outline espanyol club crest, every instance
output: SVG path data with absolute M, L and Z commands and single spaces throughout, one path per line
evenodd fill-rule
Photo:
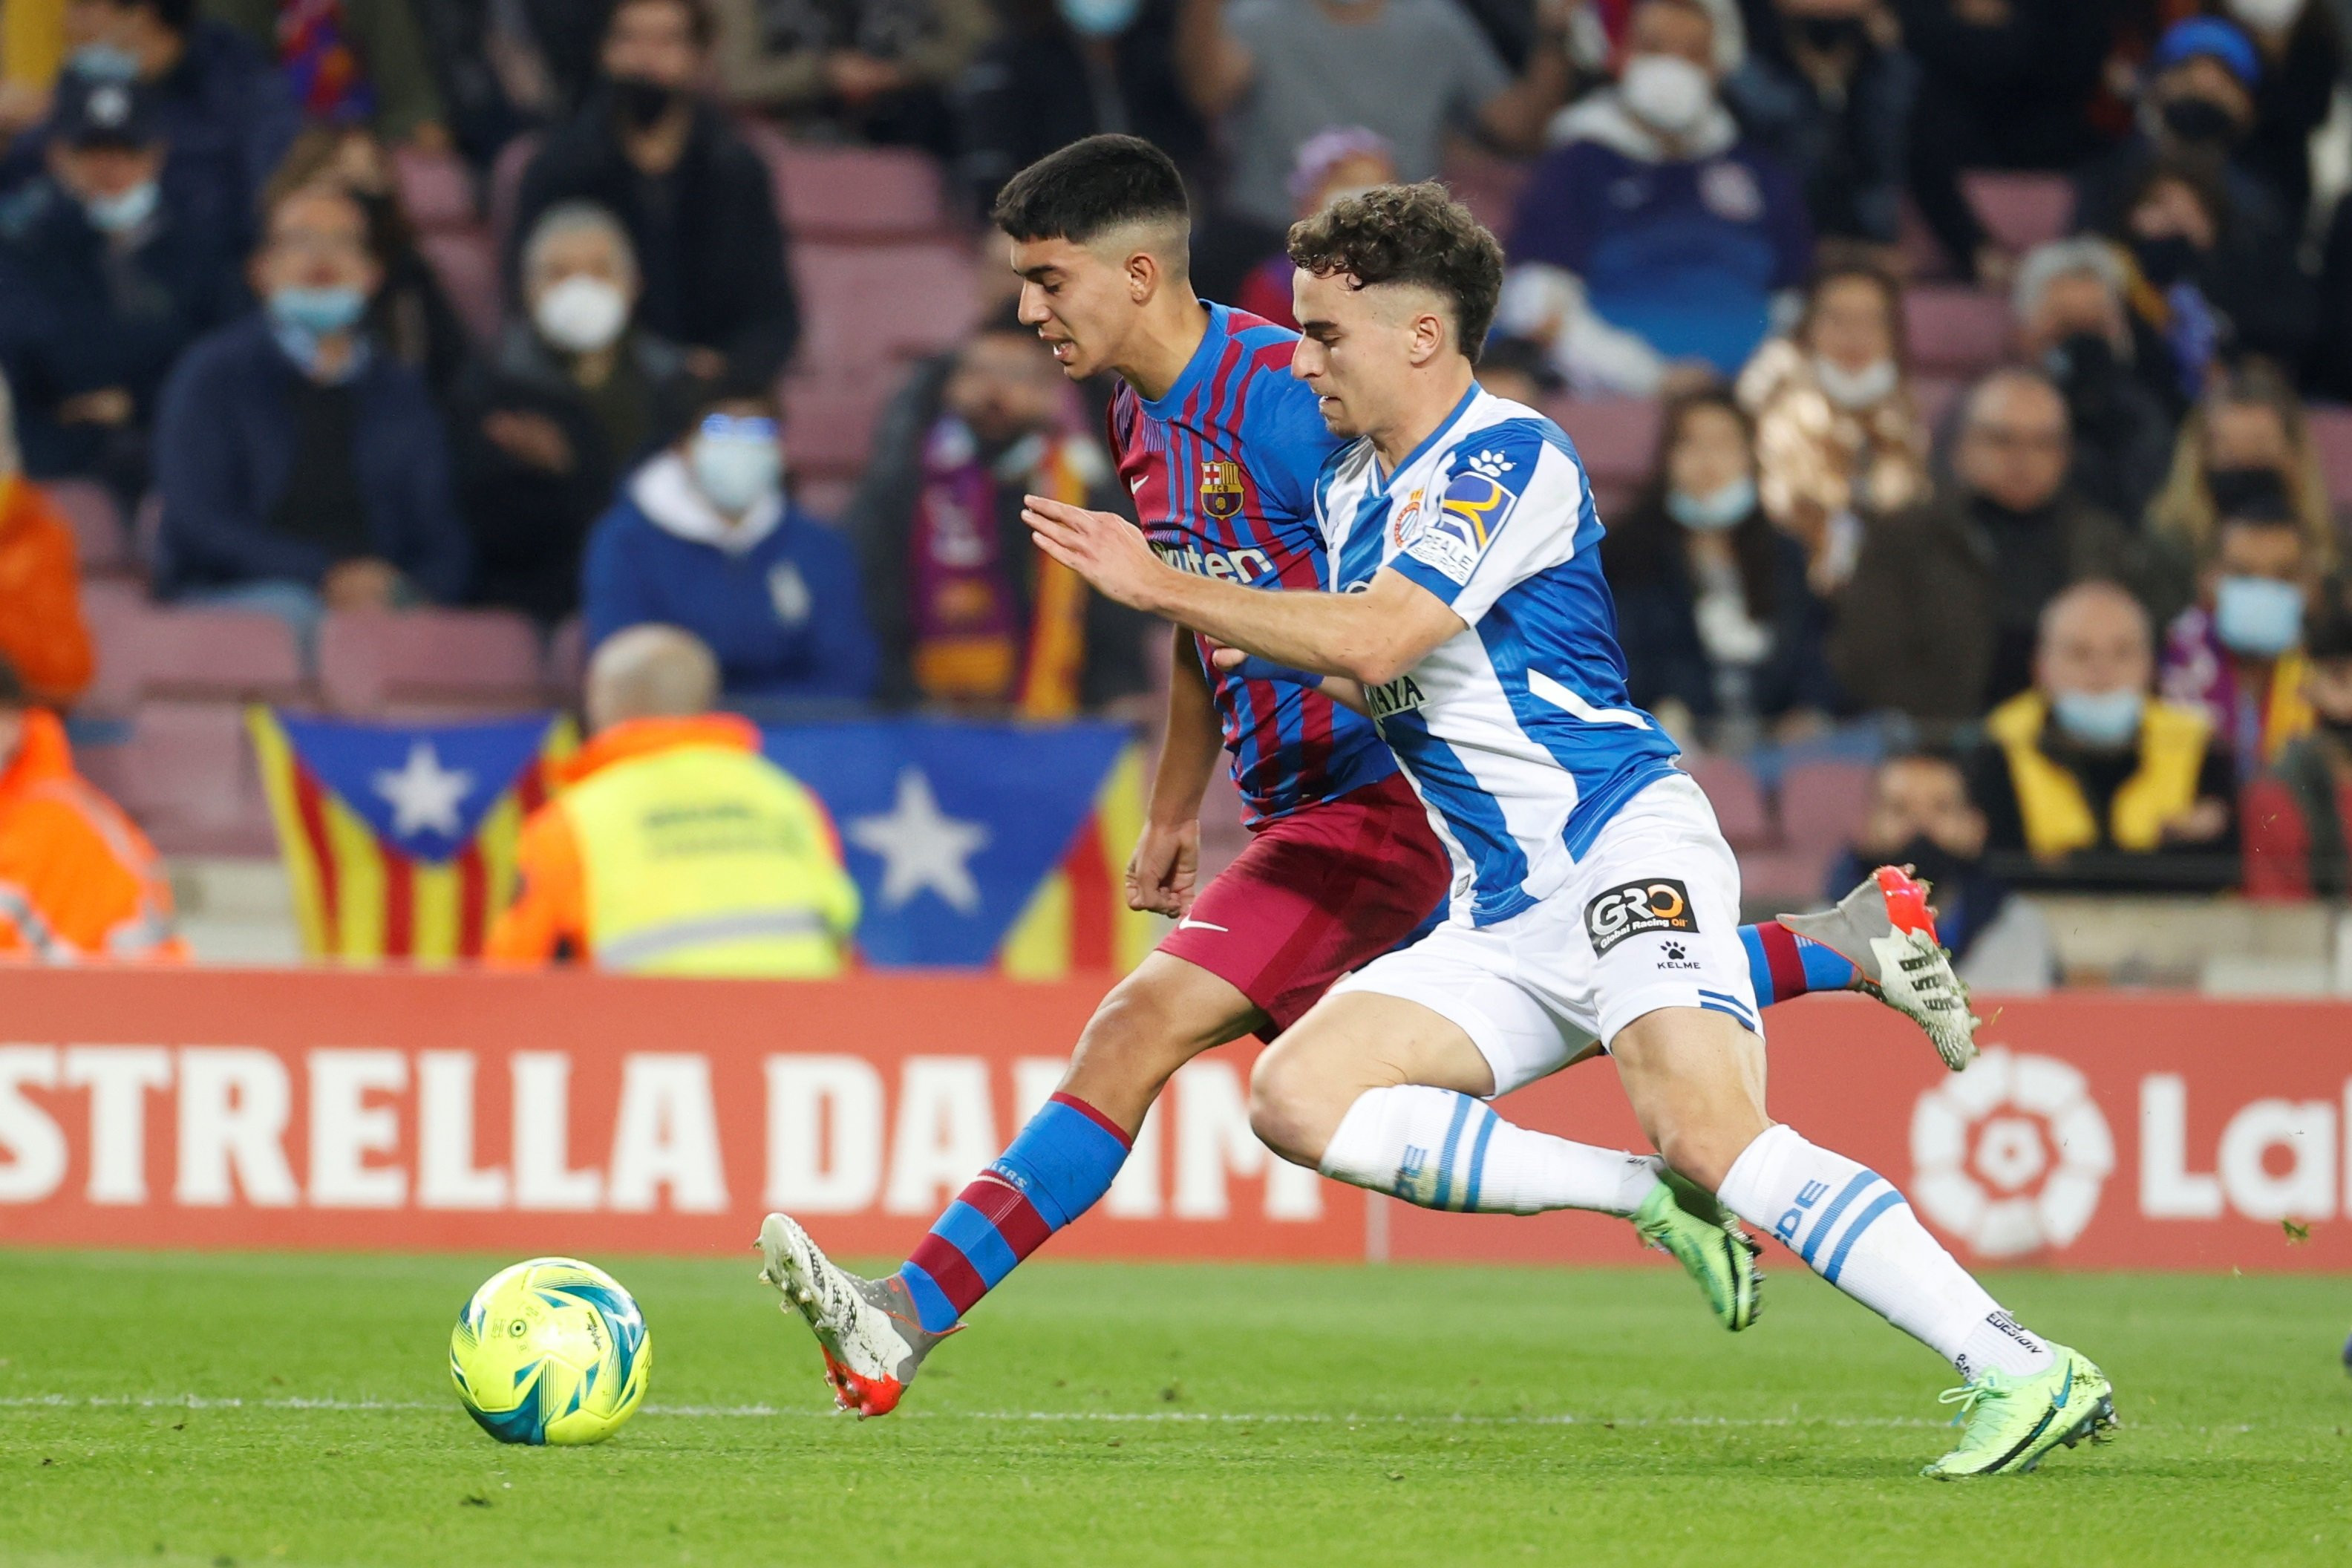
M 1200 490 L 1202 504 L 1210 516 L 1220 521 L 1230 519 L 1241 510 L 1244 498 L 1244 472 L 1237 461 L 1217 458 L 1202 460 Z

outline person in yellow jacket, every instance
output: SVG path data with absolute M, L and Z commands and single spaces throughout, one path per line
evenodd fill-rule
M 2053 597 L 2042 615 L 2035 659 L 2035 687 L 1997 706 L 1985 721 L 1987 743 L 1973 771 L 1971 794 L 1989 822 L 1988 850 L 2002 854 L 2004 873 L 2041 886 L 2189 890 L 2233 885 L 2238 876 L 2231 759 L 2201 710 L 2151 697 L 2155 654 L 2148 616 L 2137 600 L 2115 583 L 2091 580 Z
M 589 668 L 585 705 L 593 737 L 570 763 L 566 787 L 525 824 L 519 847 L 520 892 L 488 935 L 487 956 L 504 964 L 579 962 L 609 971 L 647 974 L 814 978 L 845 969 L 860 902 L 828 813 L 812 793 L 760 754 L 758 731 L 743 719 L 709 712 L 719 691 L 718 663 L 701 641 L 675 627 L 646 624 L 615 634 L 598 647 Z

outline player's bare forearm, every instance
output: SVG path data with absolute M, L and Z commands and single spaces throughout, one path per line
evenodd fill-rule
M 1179 626 L 1173 632 L 1172 668 L 1165 732 L 1149 797 L 1148 815 L 1153 822 L 1170 825 L 1195 820 L 1222 748 L 1222 734 L 1192 632 Z

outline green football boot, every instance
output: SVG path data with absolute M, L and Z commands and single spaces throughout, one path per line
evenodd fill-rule
M 2073 1447 L 2086 1438 L 2101 1443 L 2117 1427 L 2110 1383 L 2097 1366 L 2073 1349 L 2052 1343 L 2054 1363 L 2041 1373 L 2018 1378 L 1994 1370 L 1941 1395 L 1942 1403 L 1960 1405 L 1965 1427 L 1958 1447 L 1921 1470 L 1924 1477 L 1945 1479 L 2031 1472 L 2058 1446 Z
M 1675 1186 L 1662 1179 L 1645 1198 L 1632 1221 L 1645 1244 L 1673 1255 L 1699 1285 L 1716 1315 L 1727 1330 L 1737 1332 L 1753 1324 L 1760 1310 L 1761 1273 L 1757 1265 L 1758 1245 L 1729 1215 L 1713 1220 L 1690 1211 L 1695 1206 L 1714 1207 L 1712 1200 L 1694 1188 L 1691 1205 L 1686 1207 Z

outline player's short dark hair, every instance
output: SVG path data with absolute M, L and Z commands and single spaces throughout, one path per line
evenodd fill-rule
M 687 16 L 691 38 L 698 49 L 708 51 L 714 43 L 716 32 L 715 18 L 706 0 L 613 0 L 607 13 L 604 35 L 609 36 L 613 21 L 625 9 L 638 4 L 669 4 L 683 11 Z
M 1286 254 L 1297 267 L 1324 277 L 1348 275 L 1362 287 L 1398 284 L 1423 286 L 1445 297 L 1454 308 L 1459 349 L 1475 365 L 1499 300 L 1504 255 L 1495 237 L 1438 182 L 1380 186 L 1337 202 L 1290 227 Z
M 1136 224 L 1160 225 L 1189 233 L 1190 205 L 1181 176 L 1170 156 L 1147 140 L 1125 134 L 1098 134 L 1073 142 L 1021 170 L 1002 187 L 991 213 L 992 222 L 1013 240 L 1027 241 L 1059 238 L 1082 246 L 1110 231 Z M 1170 259 L 1181 265 L 1187 259 L 1181 255 Z

